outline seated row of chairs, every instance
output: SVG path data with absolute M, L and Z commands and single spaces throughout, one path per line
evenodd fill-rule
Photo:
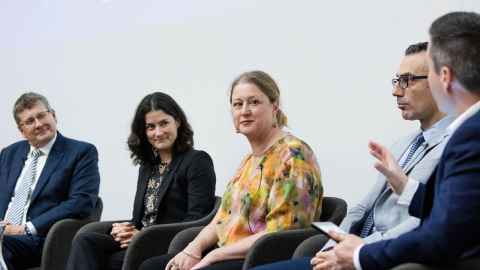
M 143 261 L 151 257 L 169 253 L 177 253 L 184 249 L 200 231 L 207 224 L 212 220 L 220 205 L 221 197 L 216 197 L 215 206 L 211 213 L 199 220 L 187 222 L 154 225 L 143 230 L 133 238 L 127 250 L 122 270 L 136 270 Z M 72 241 L 75 235 L 82 232 L 92 232 L 107 233 L 114 222 L 124 222 L 120 220 L 99 222 L 103 208 L 103 200 L 99 199 L 95 210 L 90 217 L 84 220 L 66 219 L 57 222 L 50 230 L 46 238 L 42 258 L 41 266 L 30 270 L 61 270 L 65 269 Z M 303 251 L 295 250 L 303 241 L 319 233 L 311 228 L 285 231 L 264 235 L 253 245 L 246 257 L 243 269 L 248 269 L 260 265 L 290 258 L 295 254 L 299 257 Z M 330 221 L 339 225 L 347 213 L 347 204 L 343 199 L 332 197 L 324 197 L 321 216 L 318 221 Z

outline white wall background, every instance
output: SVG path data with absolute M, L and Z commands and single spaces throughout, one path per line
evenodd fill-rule
M 386 144 L 418 127 L 416 123 L 408 123 L 402 120 L 391 95 L 390 79 L 395 72 L 406 45 L 428 39 L 427 28 L 435 18 L 449 11 L 460 10 L 480 10 L 479 2 L 472 0 L 337 1 L 221 0 L 150 1 L 104 0 L 0 0 L 0 149 L 21 138 L 11 114 L 13 103 L 20 94 L 28 90 L 37 91 L 47 96 L 57 112 L 60 131 L 65 135 L 94 143 L 99 150 L 101 177 L 101 194 L 105 203 L 103 219 L 130 218 L 138 170 L 132 165 L 126 145 L 130 122 L 135 108 L 143 96 L 155 90 L 162 90 L 172 95 L 185 110 L 194 128 L 196 147 L 210 153 L 214 160 L 217 176 L 217 194 L 222 195 L 226 183 L 249 148 L 245 138 L 233 132 L 227 95 L 229 84 L 241 72 L 253 69 L 264 69 L 276 79 L 282 90 L 284 110 L 289 118 L 291 130 L 310 144 L 316 153 L 321 167 L 326 195 L 342 197 L 351 205 L 357 202 L 372 185 L 376 177 L 372 159 L 367 153 L 367 141 L 372 138 Z

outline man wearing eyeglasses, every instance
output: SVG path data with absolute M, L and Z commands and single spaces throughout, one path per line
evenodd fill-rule
M 5 235 L 2 248 L 3 256 L 9 270 L 16 269 L 23 269 L 39 265 L 45 237 L 50 228 L 56 221 L 66 218 L 83 218 L 88 217 L 96 204 L 100 180 L 98 168 L 98 157 L 96 148 L 90 144 L 65 137 L 57 131 L 57 121 L 55 113 L 44 96 L 36 93 L 26 93 L 18 98 L 14 106 L 13 115 L 19 129 L 25 140 L 13 144 L 0 151 L 0 222 L 5 225 Z
M 395 270 L 413 270 L 480 269 L 480 216 L 477 212 L 480 208 L 480 14 L 472 12 L 452 12 L 435 20 L 430 27 L 430 42 L 427 55 L 429 69 L 428 80 L 433 96 L 440 109 L 451 115 L 457 116 L 454 122 L 447 128 L 450 136 L 435 171 L 425 185 L 404 174 L 400 167 L 388 150 L 376 143 L 370 144 L 370 151 L 378 161 L 375 166 L 386 178 L 395 193 L 411 202 L 409 210 L 411 214 L 421 219 L 421 225 L 415 229 L 392 239 L 366 244 L 357 236 L 332 233 L 332 237 L 340 242 L 333 251 L 336 257 L 335 269 L 361 269 L 366 270 L 389 269 L 396 266 Z M 327 266 L 319 269 L 329 269 Z
M 392 81 L 393 90 L 392 94 L 395 97 L 403 119 L 412 121 L 419 120 L 420 129 L 401 139 L 391 147 L 394 157 L 401 165 L 403 172 L 418 181 L 425 183 L 435 168 L 448 138 L 446 127 L 454 120 L 440 112 L 433 98 L 427 82 L 428 67 L 427 60 L 427 43 L 423 42 L 411 45 L 407 48 L 396 75 Z M 394 193 L 387 183 L 386 177 L 381 174 L 374 186 L 358 205 L 350 209 L 341 226 L 342 230 L 361 237 L 365 243 L 371 243 L 386 239 L 390 239 L 412 230 L 419 225 L 419 219 L 409 215 L 408 211 L 409 201 Z M 301 249 L 312 251 L 319 251 L 313 259 L 307 258 L 265 266 L 255 270 L 267 270 L 312 269 L 327 269 L 335 267 L 335 255 L 332 249 L 336 243 L 332 240 L 326 243 L 327 239 L 324 235 L 318 235 L 307 240 L 302 244 Z M 301 256 L 312 256 L 310 252 Z

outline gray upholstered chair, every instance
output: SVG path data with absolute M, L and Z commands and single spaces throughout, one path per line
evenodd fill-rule
M 142 262 L 150 257 L 162 255 L 167 252 L 170 242 L 178 232 L 191 227 L 203 226 L 209 223 L 215 215 L 221 203 L 221 198 L 216 195 L 216 198 L 213 210 L 206 216 L 200 219 L 194 221 L 164 224 L 154 225 L 142 230 L 134 236 L 127 249 L 123 263 L 122 270 L 137 270 Z M 110 230 L 113 223 L 127 221 L 129 220 L 118 220 L 116 221 L 104 221 L 91 223 L 81 228 L 77 233 L 89 232 L 108 233 Z
M 256 241 L 247 254 L 245 260 L 243 267 L 244 270 L 260 265 L 290 259 L 297 246 L 304 240 L 319 232 L 312 228 L 307 229 L 298 229 L 279 232 L 268 234 L 263 236 Z M 345 216 L 347 211 L 347 204 L 343 199 L 332 197 L 324 197 L 322 208 L 322 214 L 318 221 L 330 221 L 339 225 Z M 203 227 L 195 227 L 183 231 L 177 234 L 170 244 L 168 251 L 169 254 L 177 254 L 182 250 L 196 237 Z
M 40 267 L 31 268 L 28 270 L 64 270 L 67 262 L 70 251 L 72 239 L 81 227 L 88 223 L 100 220 L 103 209 L 103 203 L 101 198 L 99 197 L 94 210 L 88 218 L 84 219 L 73 219 L 69 218 L 58 221 L 51 227 L 46 237 L 42 254 L 41 263 Z

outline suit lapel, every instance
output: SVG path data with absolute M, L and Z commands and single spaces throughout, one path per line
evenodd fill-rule
M 431 144 L 427 145 L 424 149 L 414 156 L 414 159 L 408 164 L 407 165 L 405 169 L 406 174 L 408 175 L 413 168 L 433 149 L 437 146 L 444 140 L 449 136 L 443 132 L 436 137 L 431 139 Z
M 50 178 L 50 177 L 60 163 L 63 158 L 64 154 L 64 137 L 58 133 L 57 138 L 49 154 L 46 162 L 33 192 L 31 202 L 33 202 L 40 193 Z
M 141 174 L 139 178 L 138 193 L 135 198 L 133 213 L 132 219 L 136 226 L 141 226 L 141 220 L 143 216 L 144 206 L 144 201 L 147 187 L 147 183 L 151 175 L 152 171 L 152 166 L 148 164 L 145 164 L 143 169 L 141 170 Z
M 172 182 L 175 178 L 177 169 L 180 164 L 181 164 L 184 157 L 184 153 L 179 155 L 173 158 L 172 163 L 169 167 L 170 167 L 168 171 L 164 176 L 163 180 L 162 181 L 161 188 L 159 192 L 158 200 L 158 204 L 160 205 L 164 197 Z
M 402 143 L 401 143 L 396 147 L 392 149 L 392 153 L 395 158 L 396 158 L 399 163 L 400 161 L 400 160 L 405 153 L 407 151 L 408 151 L 410 145 L 413 140 L 418 136 L 419 132 L 415 132 L 417 133 L 412 134 L 404 139 Z
M 18 152 L 19 154 L 15 156 L 14 160 L 11 162 L 12 166 L 11 170 L 8 175 L 6 186 L 7 188 L 7 192 L 9 192 L 10 196 L 11 197 L 12 197 L 17 181 L 19 177 L 24 166 L 25 162 L 27 159 L 28 153 L 30 148 L 28 143 L 25 140 L 25 143 L 22 143 Z

